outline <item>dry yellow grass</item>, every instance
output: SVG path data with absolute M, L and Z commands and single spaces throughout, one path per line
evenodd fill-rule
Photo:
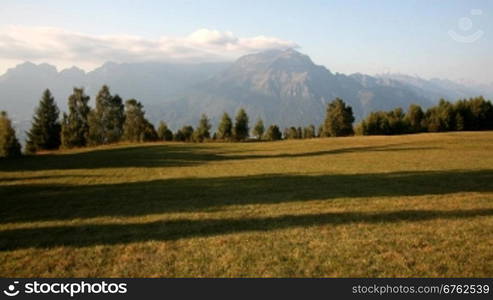
M 358 137 L 260 143 L 158 144 L 124 145 L 50 153 L 21 159 L 0 161 L 0 276 L 99 277 L 135 276 L 148 277 L 215 277 L 244 276 L 255 277 L 412 276 L 493 276 L 493 132 L 465 132 L 384 137 Z

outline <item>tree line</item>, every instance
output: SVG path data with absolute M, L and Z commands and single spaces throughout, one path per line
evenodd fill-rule
M 287 127 L 282 132 L 278 125 L 273 124 L 266 128 L 262 119 L 258 118 L 253 128 L 249 128 L 249 117 L 244 109 L 240 108 L 233 120 L 227 113 L 223 113 L 216 131 L 212 133 L 210 119 L 203 113 L 197 126 L 186 125 L 174 132 L 170 130 L 165 122 L 161 120 L 156 131 L 153 124 L 146 119 L 143 105 L 135 99 L 130 99 L 124 102 L 118 94 L 112 95 L 108 86 L 104 85 L 96 95 L 95 107 L 91 108 L 88 103 L 90 99 L 85 93 L 83 88 L 74 88 L 68 99 L 68 111 L 63 113 L 60 121 L 60 112 L 49 89 L 45 90 L 35 111 L 31 128 L 27 133 L 27 140 L 24 152 L 28 154 L 46 150 L 66 149 L 109 144 L 120 142 L 144 142 L 167 141 L 192 142 L 218 141 L 239 142 L 252 138 L 256 140 L 273 141 L 284 139 L 307 139 L 321 137 L 332 137 L 358 135 L 388 135 L 427 132 L 473 130 L 493 130 L 493 105 L 482 97 L 460 100 L 453 104 L 441 98 L 439 105 L 423 110 L 419 105 L 411 105 L 405 114 L 401 107 L 390 111 L 372 112 L 356 126 L 352 126 L 355 120 L 352 108 L 339 97 L 328 103 L 324 122 L 317 129 L 314 124 L 303 127 Z M 0 157 L 13 157 L 21 155 L 21 146 L 6 112 L 0 112 Z
M 418 105 L 410 105 L 406 113 L 400 108 L 389 111 L 379 111 L 370 113 L 356 128 L 356 133 L 363 135 L 391 135 L 428 132 L 463 131 L 493 130 L 493 106 L 491 102 L 486 100 L 481 96 L 473 98 L 460 100 L 454 103 L 441 99 L 437 105 L 429 108 L 425 111 Z

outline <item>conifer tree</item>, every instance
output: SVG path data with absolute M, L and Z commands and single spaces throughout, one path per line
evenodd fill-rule
M 282 134 L 278 126 L 276 125 L 272 125 L 270 126 L 269 126 L 265 134 L 265 140 L 271 141 L 275 141 L 283 139 L 282 138 Z
M 326 118 L 324 123 L 323 132 L 323 136 L 331 136 L 335 137 L 340 136 L 346 136 L 354 134 L 352 124 L 355 119 L 351 107 L 346 105 L 344 101 L 340 98 L 336 98 L 335 100 L 328 104 Z
M 298 127 L 297 130 L 296 138 L 299 139 L 303 139 L 303 131 L 301 127 Z
M 217 138 L 223 140 L 229 140 L 232 138 L 233 134 L 233 124 L 231 119 L 227 113 L 225 112 L 222 117 L 219 125 L 217 131 Z
M 303 129 L 303 138 L 308 139 L 316 137 L 315 126 L 311 124 Z
M 235 140 L 239 141 L 243 141 L 247 139 L 249 135 L 249 125 L 248 127 L 249 120 L 248 116 L 246 112 L 242 107 L 238 112 L 235 119 L 235 124 L 233 132 Z
M 0 114 L 0 157 L 17 157 L 21 155 L 21 146 L 19 142 L 16 137 L 16 134 L 11 121 L 8 117 L 7 113 L 5 111 L 1 111 Z
M 422 109 L 419 105 L 411 104 L 413 105 L 410 105 L 405 117 L 407 122 L 409 126 L 409 131 L 414 133 L 421 132 L 424 130 L 425 122 L 425 115 Z
M 83 147 L 87 145 L 87 138 L 89 130 L 88 117 L 91 108 L 88 106 L 89 96 L 85 95 L 83 88 L 74 88 L 72 95 L 69 96 L 68 103 L 68 114 L 64 113 L 62 122 L 61 139 L 62 145 L 64 148 Z
M 257 121 L 257 122 L 254 127 L 253 134 L 253 135 L 257 137 L 258 140 L 261 140 L 265 130 L 264 124 L 262 119 L 260 117 Z
M 202 142 L 210 138 L 210 132 L 211 126 L 208 118 L 206 114 L 202 114 L 199 124 L 194 133 L 194 138 L 193 136 L 194 141 L 198 142 Z
M 146 130 L 150 130 L 149 126 L 150 124 L 145 118 L 145 113 L 143 109 L 143 105 L 135 99 L 131 99 L 126 101 L 125 106 L 125 121 L 123 125 L 123 139 L 130 142 L 142 142 L 146 140 Z
M 180 131 L 183 136 L 183 141 L 187 142 L 191 142 L 193 139 L 194 128 L 193 127 L 189 125 L 184 125 Z
M 59 149 L 61 141 L 60 135 L 61 133 L 61 125 L 59 121 L 59 110 L 49 89 L 46 89 L 43 94 L 38 106 L 34 114 L 31 128 L 27 134 L 28 137 L 26 147 L 27 152 L 34 153 L 40 150 L 48 150 Z
M 121 99 L 118 95 L 112 96 L 107 85 L 103 85 L 96 97 L 96 105 L 95 109 L 91 111 L 89 118 L 89 143 L 92 145 L 96 145 L 112 143 L 119 141 L 121 138 L 123 133 L 124 113 L 124 107 Z
M 169 141 L 173 140 L 173 133 L 169 129 L 167 125 L 164 121 L 161 121 L 159 124 L 157 132 L 158 138 L 161 141 Z

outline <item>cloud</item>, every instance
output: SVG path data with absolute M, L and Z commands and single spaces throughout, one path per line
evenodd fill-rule
M 107 61 L 122 62 L 167 61 L 197 62 L 210 61 L 217 61 L 233 59 L 245 54 L 270 49 L 281 49 L 298 47 L 294 42 L 272 37 L 261 36 L 251 37 L 237 37 L 233 33 L 207 29 L 200 29 L 184 37 L 172 37 L 162 36 L 156 39 L 152 39 L 131 35 L 93 35 L 70 31 L 58 28 L 48 27 L 5 26 L 0 28 L 0 58 L 5 62 L 22 61 L 47 62 L 62 67 L 76 65 L 88 69 L 93 68 Z

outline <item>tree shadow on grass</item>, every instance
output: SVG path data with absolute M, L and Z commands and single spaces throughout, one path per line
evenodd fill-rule
M 156 144 L 144 146 L 134 146 L 105 149 L 97 149 L 81 153 L 63 154 L 49 154 L 30 156 L 17 159 L 5 159 L 1 161 L 0 171 L 6 172 L 29 171 L 64 170 L 111 168 L 155 168 L 189 166 L 199 165 L 214 161 L 228 161 L 254 159 L 291 158 L 309 157 L 359 152 L 378 152 L 417 151 L 439 149 L 435 147 L 401 147 L 404 144 L 361 147 L 352 147 L 310 152 L 294 153 L 284 153 L 272 155 L 260 155 L 242 154 L 242 152 L 251 153 L 251 150 L 239 151 L 230 150 L 222 152 L 215 148 L 194 144 Z
M 257 176 L 206 178 L 191 178 L 171 179 L 119 184 L 81 185 L 64 185 L 30 184 L 0 186 L 0 223 L 78 219 L 109 216 L 121 217 L 178 212 L 212 211 L 235 205 L 270 204 L 311 200 L 320 200 L 329 201 L 336 198 L 346 198 L 435 195 L 442 195 L 461 192 L 493 192 L 493 170 L 478 170 L 474 171 L 410 172 L 363 174 L 297 175 L 274 174 Z
M 369 213 L 349 212 L 297 215 L 288 215 L 276 217 L 232 219 L 214 219 L 192 220 L 183 219 L 148 223 L 113 224 L 45 227 L 0 231 L 0 251 L 7 251 L 28 248 L 41 248 L 61 246 L 68 246 L 81 247 L 97 245 L 109 245 L 151 241 L 165 241 L 196 237 L 205 237 L 232 233 L 251 232 L 262 232 L 297 227 L 304 227 L 331 225 L 341 225 L 354 223 L 381 224 L 403 222 L 415 222 L 439 219 L 458 219 L 493 216 L 493 209 L 475 209 L 473 210 L 454 210 L 448 211 L 426 210 L 406 210 L 387 212 Z

